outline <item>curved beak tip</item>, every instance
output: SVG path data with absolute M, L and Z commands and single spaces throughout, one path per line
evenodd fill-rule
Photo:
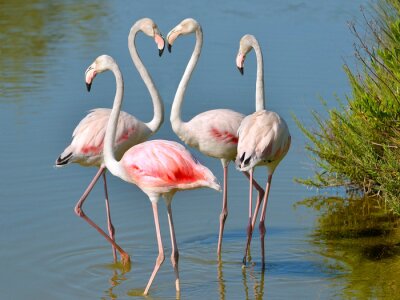
M 172 45 L 168 43 L 167 49 L 168 47 L 168 52 L 171 53 L 172 49 Z
M 244 68 L 242 67 L 238 67 L 238 69 L 242 76 L 244 73 Z
M 163 53 L 165 47 L 161 48 L 163 49 L 159 49 L 159 57 L 161 57 Z
M 86 87 L 88 92 L 90 92 L 91 87 L 91 83 L 86 83 Z

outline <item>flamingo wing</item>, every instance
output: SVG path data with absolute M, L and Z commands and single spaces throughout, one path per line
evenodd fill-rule
M 204 154 L 211 157 L 219 158 L 234 159 L 236 155 L 236 149 L 238 140 L 237 133 L 239 126 L 244 117 L 244 115 L 234 111 L 226 109 L 215 109 L 198 114 L 192 119 L 189 122 L 185 123 L 182 132 L 178 133 L 179 137 L 189 146 L 197 149 Z
M 239 138 L 237 151 L 236 164 L 239 170 L 246 171 L 259 164 L 268 165 L 274 168 L 288 151 L 290 144 L 290 136 L 286 122 L 277 114 L 271 111 L 261 110 L 246 117 L 241 124 L 238 131 Z
M 218 190 L 220 188 L 215 177 L 210 170 L 202 165 L 180 144 L 172 141 L 160 140 L 152 140 L 137 145 L 128 150 L 124 155 L 121 162 L 130 181 L 131 181 L 143 189 L 152 189 L 157 192 L 166 192 L 175 189 L 186 189 L 197 188 L 205 186 L 213 188 Z
M 74 162 L 89 166 L 92 165 L 100 165 L 103 161 L 103 146 L 106 128 L 111 110 L 106 108 L 97 108 L 90 111 L 79 123 L 73 132 L 71 144 L 65 149 L 56 162 L 56 166 L 64 165 L 68 163 Z M 116 148 L 117 156 L 121 157 L 124 150 L 141 141 L 143 137 L 138 132 L 142 131 L 142 123 L 130 114 L 122 111 L 119 116 L 116 138 Z

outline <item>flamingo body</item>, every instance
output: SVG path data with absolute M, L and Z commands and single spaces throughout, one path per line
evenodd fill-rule
M 137 145 L 131 148 L 125 153 L 120 162 L 126 174 L 125 180 L 136 185 L 147 193 L 164 194 L 169 193 L 173 193 L 177 190 L 192 189 L 203 187 L 210 187 L 218 190 L 219 186 L 213 174 L 207 168 L 202 165 L 181 145 L 173 141 L 161 140 L 152 140 Z
M 254 113 L 244 118 L 238 130 L 239 139 L 237 151 L 236 165 L 240 171 L 248 171 L 256 166 L 266 165 L 272 173 L 275 168 L 287 153 L 289 149 L 291 141 L 291 137 L 286 122 L 277 113 L 270 111 L 262 110 Z
M 62 166 L 71 163 L 77 163 L 83 166 L 95 166 L 99 167 L 104 163 L 103 154 L 103 150 L 106 127 L 110 115 L 111 109 L 103 108 L 97 108 L 90 111 L 88 115 L 81 120 L 73 132 L 71 144 L 65 149 L 56 161 L 56 166 Z M 118 123 L 115 145 L 116 158 L 120 159 L 127 149 L 137 144 L 146 140 L 152 133 L 144 123 L 138 120 L 133 116 L 125 112 L 121 112 Z
M 237 132 L 240 124 L 244 117 L 243 114 L 227 109 L 215 109 L 198 114 L 189 121 L 184 123 L 181 129 L 177 129 L 176 132 L 180 139 L 189 146 L 197 149 L 204 154 L 208 156 L 229 161 L 234 160 L 236 156 L 238 139 Z

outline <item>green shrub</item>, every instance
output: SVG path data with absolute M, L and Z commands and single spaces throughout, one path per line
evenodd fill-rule
M 306 146 L 318 169 L 313 178 L 295 180 L 304 184 L 320 188 L 337 187 L 345 187 L 348 192 L 359 192 L 369 196 L 377 196 L 382 200 L 387 202 L 389 208 L 400 214 L 400 59 L 400 2 L 396 0 L 386 0 L 378 3 L 372 17 L 366 17 L 364 13 L 366 33 L 370 39 L 362 38 L 354 24 L 349 25 L 357 41 L 355 48 L 355 55 L 359 64 L 359 71 L 353 71 L 345 64 L 344 69 L 349 79 L 352 91 L 345 101 L 337 99 L 341 106 L 337 109 L 331 109 L 325 106 L 329 116 L 324 120 L 317 112 L 312 112 L 315 129 L 308 129 L 295 118 L 296 122 L 309 141 Z

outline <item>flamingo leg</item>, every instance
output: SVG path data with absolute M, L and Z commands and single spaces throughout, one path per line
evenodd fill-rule
M 107 218 L 108 230 L 110 238 L 114 241 L 115 241 L 115 229 L 111 221 L 110 207 L 109 202 L 107 186 L 106 175 L 106 171 L 104 171 L 102 175 L 103 177 L 104 186 L 105 200 L 106 210 Z M 112 247 L 113 256 L 114 258 L 114 262 L 117 262 L 116 248 L 113 246 Z
M 176 283 L 176 292 L 180 293 L 180 285 L 179 274 L 178 265 L 179 257 L 179 253 L 177 245 L 174 227 L 172 215 L 171 203 L 170 201 L 167 205 L 168 217 L 170 232 L 172 248 L 171 261 L 175 272 L 176 280 L 175 285 Z
M 74 210 L 77 215 L 82 218 L 98 231 L 107 241 L 119 251 L 121 256 L 121 260 L 124 265 L 129 266 L 130 264 L 130 258 L 128 254 L 118 245 L 96 224 L 88 217 L 86 215 L 83 211 L 82 207 L 84 202 L 87 198 L 89 194 L 98 180 L 101 175 L 105 172 L 106 169 L 103 165 L 96 174 L 95 176 L 77 203 Z
M 264 271 L 265 267 L 265 248 L 264 243 L 266 230 L 264 220 L 265 222 L 266 210 L 268 201 L 268 197 L 272 178 L 272 174 L 268 174 L 268 180 L 266 185 L 264 197 L 263 201 L 263 205 L 260 220 L 259 227 L 261 243 L 262 264 L 262 268 Z
M 251 238 L 250 238 L 252 231 L 252 226 L 251 228 L 252 222 L 252 202 L 253 182 L 253 169 L 251 169 L 249 173 L 250 186 L 249 193 L 249 220 L 247 228 L 247 241 L 244 256 L 242 261 L 244 266 L 246 263 L 246 257 L 250 243 Z
M 259 185 L 253 177 L 253 170 L 249 171 L 251 172 L 243 172 L 245 175 L 250 181 L 250 186 L 252 183 L 258 192 L 256 207 L 254 213 L 252 220 L 249 220 L 249 224 L 247 228 L 247 236 L 248 234 L 246 245 L 246 249 L 243 260 L 243 264 L 246 264 L 246 256 L 249 252 L 252 236 L 254 228 L 260 205 L 264 196 L 264 192 L 263 188 Z M 251 194 L 249 201 L 249 209 L 251 209 L 251 206 L 252 196 Z M 249 210 L 249 218 L 251 218 L 251 213 Z
M 164 261 L 165 258 L 164 253 L 161 236 L 159 222 L 157 203 L 156 201 L 152 201 L 152 205 L 154 217 L 156 231 L 157 239 L 159 254 L 156 261 L 154 269 L 148 282 L 143 295 L 147 295 L 150 287 L 160 267 Z
M 228 165 L 226 164 L 227 165 L 223 165 L 224 177 L 223 191 L 222 210 L 220 216 L 220 225 L 218 243 L 217 254 L 219 259 L 221 256 L 222 241 L 225 222 L 228 215 L 227 198 L 227 183 L 228 169 Z

